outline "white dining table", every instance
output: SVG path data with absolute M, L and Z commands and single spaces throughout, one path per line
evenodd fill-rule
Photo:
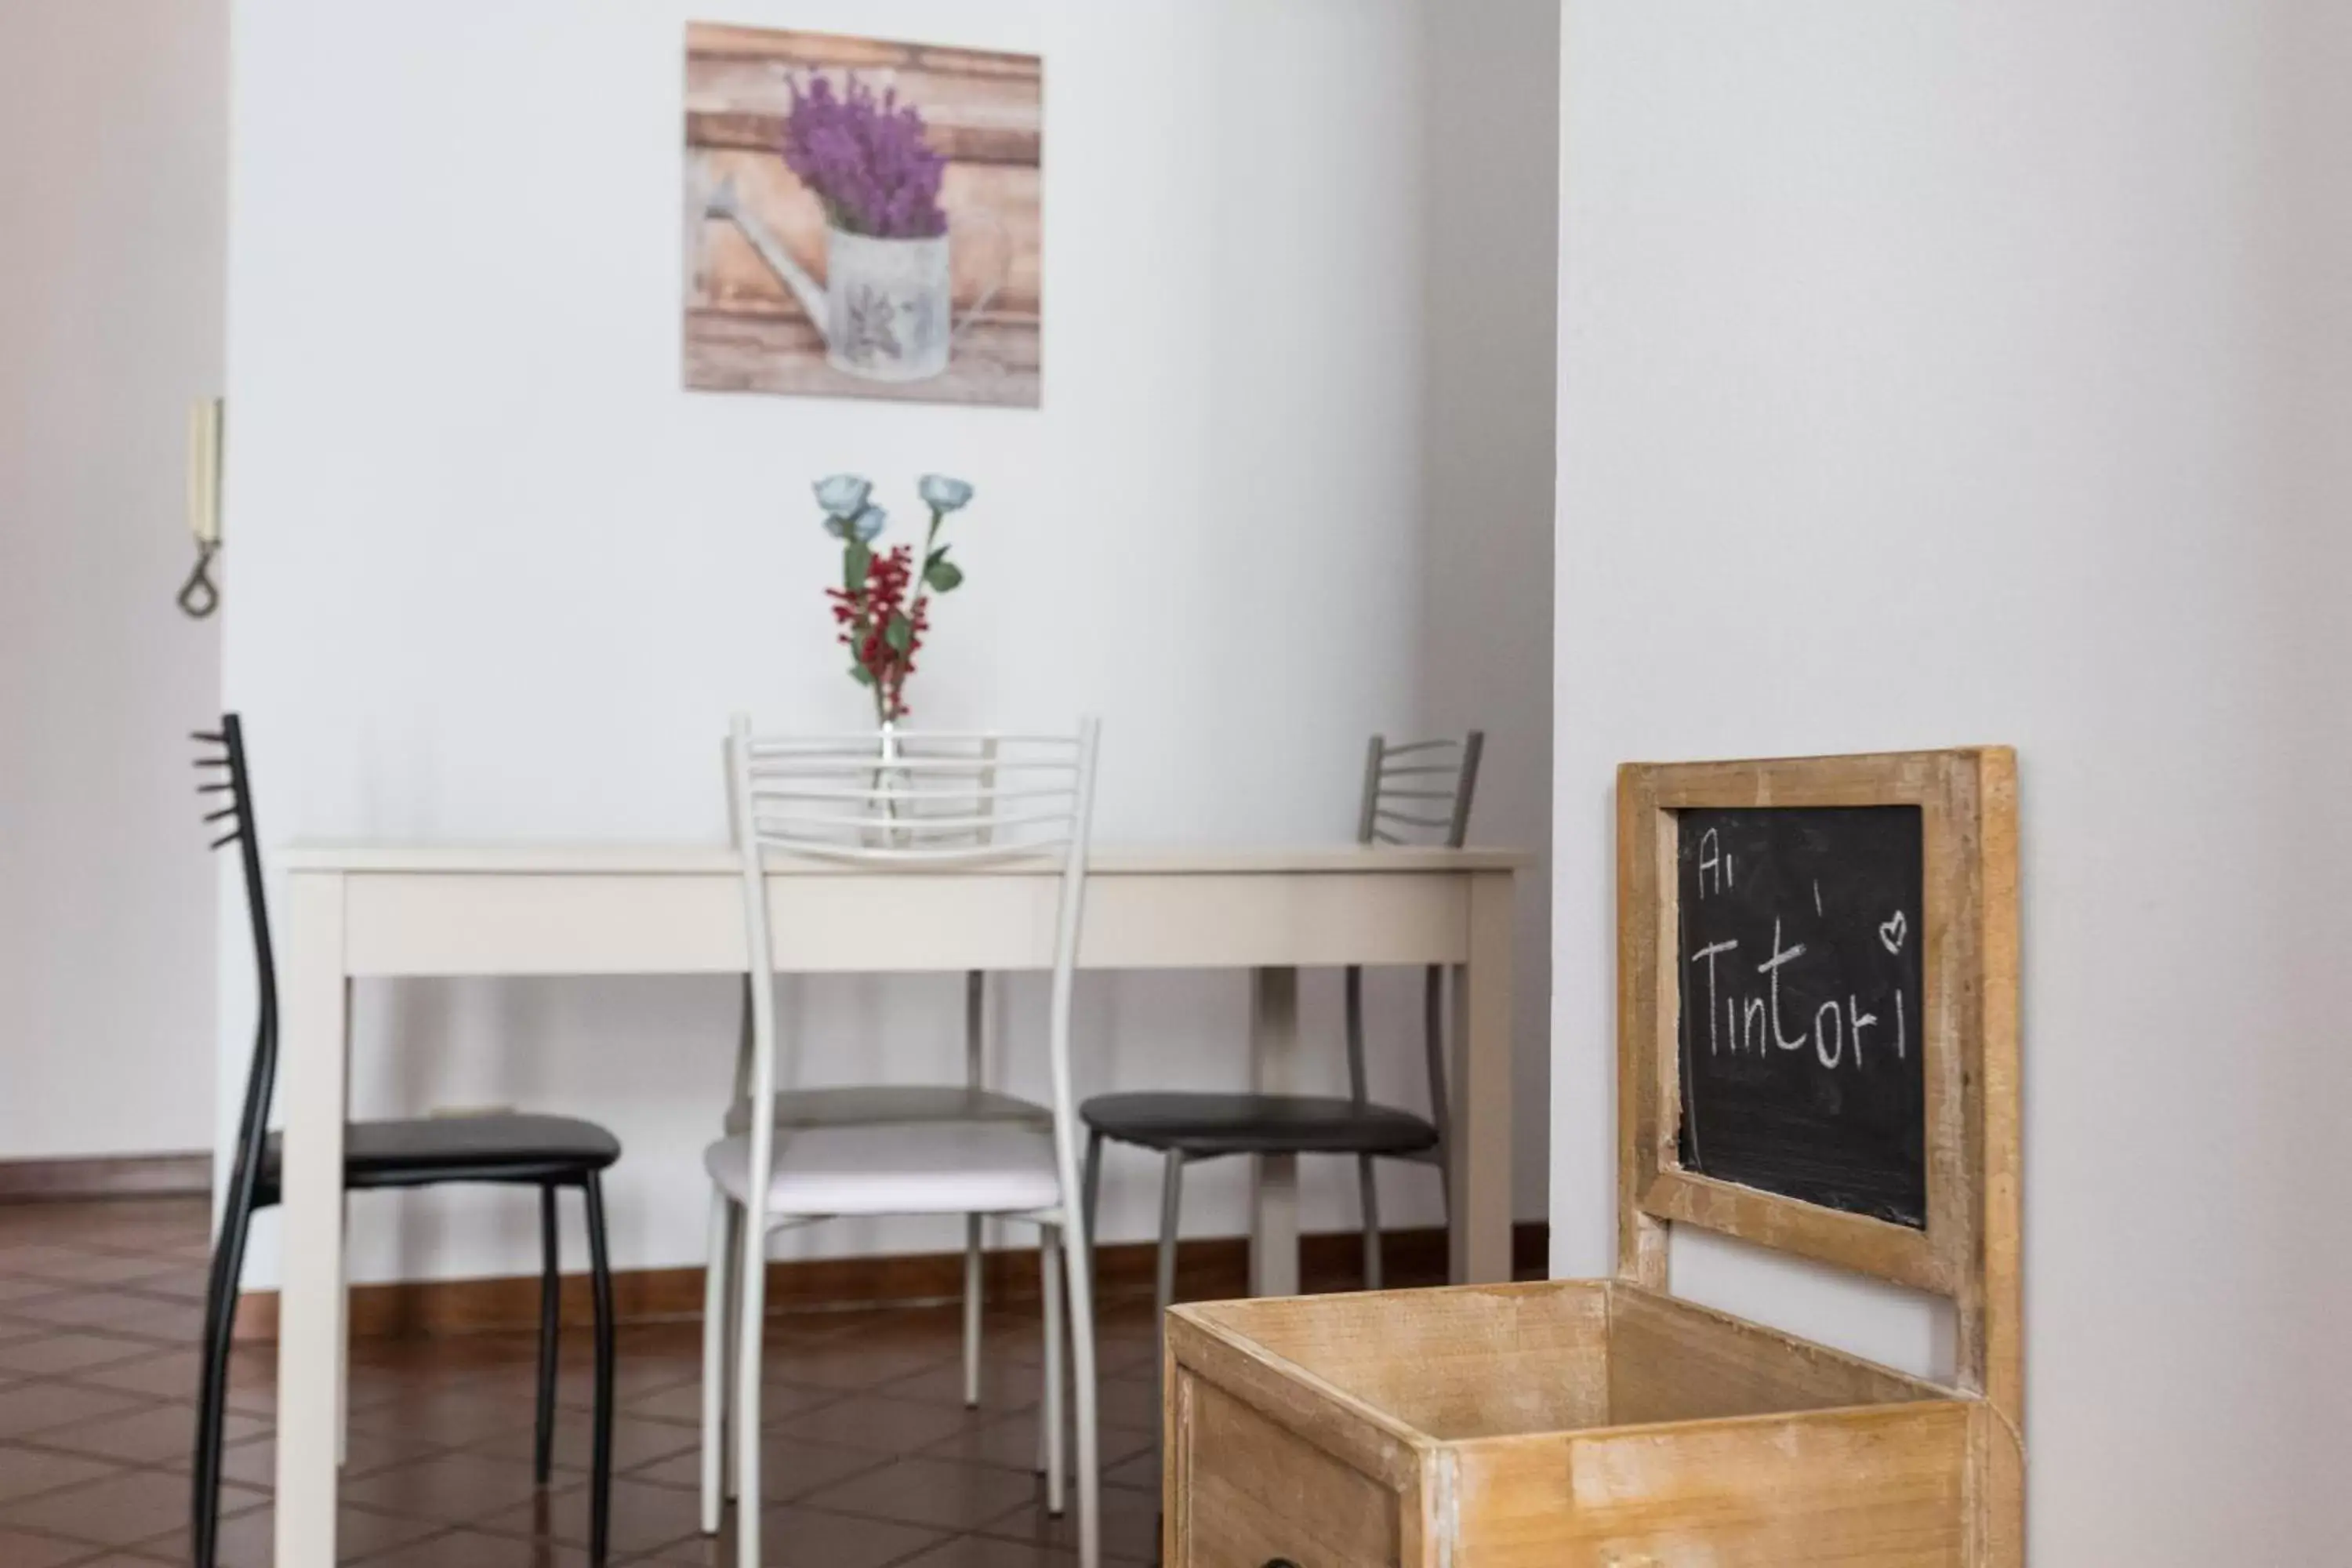
M 743 973 L 747 964 L 739 861 L 727 847 L 357 844 L 299 844 L 273 858 L 284 878 L 281 1000 L 284 1242 L 279 1323 L 276 1562 L 335 1563 L 344 1244 L 342 1182 L 352 983 L 384 977 Z M 1077 960 L 1084 970 L 1234 969 L 1251 973 L 1253 1087 L 1280 1092 L 1297 1082 L 1297 971 L 1347 965 L 1449 966 L 1452 971 L 1452 1276 L 1461 1281 L 1507 1279 L 1511 1268 L 1510 1109 L 1514 875 L 1532 862 L 1514 850 L 1343 847 L 1294 849 L 1124 848 L 1104 846 L 1092 852 Z M 766 879 L 776 969 L 799 973 L 1040 970 L 1051 964 L 1057 866 L 1017 861 L 950 871 L 852 868 L 776 859 Z M 1298 1289 L 1296 1157 L 1264 1155 L 1254 1160 L 1250 1279 L 1254 1294 L 1289 1295 Z

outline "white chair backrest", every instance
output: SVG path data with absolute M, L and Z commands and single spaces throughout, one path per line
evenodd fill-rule
M 1391 743 L 1378 734 L 1370 741 L 1358 827 L 1359 842 L 1396 846 L 1418 845 L 1459 847 L 1465 844 L 1483 746 L 1483 731 L 1473 730 L 1460 737 Z
M 750 1104 L 769 1105 L 776 1092 L 777 1059 L 772 949 L 764 874 L 772 856 L 789 856 L 870 869 L 948 870 L 1034 864 L 1060 879 L 1050 1005 L 1049 1045 L 1056 1141 L 1066 1192 L 1076 1193 L 1076 1112 L 1070 1065 L 1069 1018 L 1091 821 L 1098 725 L 1089 718 L 1071 735 L 911 732 L 757 737 L 740 714 L 732 723 L 728 749 L 730 816 L 740 861 L 750 963 L 752 1038 Z M 751 1118 L 754 1180 L 763 1181 L 772 1163 L 772 1117 Z
M 1074 837 L 1086 738 L 1085 731 L 1068 737 L 919 732 L 779 738 L 747 737 L 736 802 L 738 826 L 772 850 L 868 864 L 954 864 L 1065 851 Z

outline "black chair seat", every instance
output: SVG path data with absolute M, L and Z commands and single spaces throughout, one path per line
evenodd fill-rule
M 352 1189 L 381 1189 L 463 1182 L 513 1183 L 577 1182 L 583 1175 L 610 1168 L 620 1157 L 621 1146 L 612 1132 L 591 1121 L 558 1116 L 501 1113 L 490 1115 L 352 1122 L 347 1126 L 345 1142 L 346 1185 Z M 270 1133 L 266 1148 L 260 1202 L 275 1203 L 280 1189 L 282 1146 L 280 1134 Z
M 1359 1153 L 1403 1156 L 1435 1147 L 1438 1131 L 1429 1121 L 1396 1109 L 1331 1097 L 1192 1092 L 1134 1092 L 1095 1097 L 1080 1106 L 1080 1117 L 1093 1131 L 1118 1142 L 1200 1157 L 1244 1153 Z

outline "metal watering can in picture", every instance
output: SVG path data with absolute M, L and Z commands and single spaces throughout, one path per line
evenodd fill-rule
M 814 279 L 759 216 L 739 200 L 731 178 L 721 181 L 707 198 L 705 216 L 732 222 L 825 337 L 828 363 L 844 373 L 869 380 L 903 383 L 929 379 L 947 370 L 954 346 L 1000 292 L 1011 268 L 1011 247 L 1007 242 L 997 273 L 960 324 L 951 321 L 951 235 L 918 238 L 877 238 L 827 226 L 826 279 Z

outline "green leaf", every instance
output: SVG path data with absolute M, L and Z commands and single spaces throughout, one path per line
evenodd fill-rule
M 935 591 L 941 594 L 950 593 L 962 584 L 963 574 L 956 564 L 945 559 L 943 552 L 935 556 L 925 571 L 926 582 Z
M 853 664 L 850 673 L 860 685 L 870 687 L 876 683 L 876 679 L 872 672 L 861 664 Z
M 902 655 L 908 653 L 912 642 L 914 630 L 911 621 L 901 614 L 893 616 L 885 630 L 884 640 L 890 648 Z
M 865 541 L 854 540 L 845 547 L 844 554 L 845 589 L 855 594 L 865 584 L 871 565 L 874 552 Z

